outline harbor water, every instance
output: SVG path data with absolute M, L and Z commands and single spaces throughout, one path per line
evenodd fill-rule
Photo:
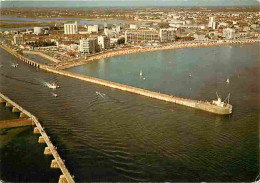
M 259 109 L 258 101 L 259 89 L 259 44 L 245 44 L 241 45 L 168 50 L 116 57 L 73 68 L 70 71 L 164 93 L 200 100 L 209 100 L 214 99 L 216 90 L 224 97 L 230 92 L 234 111 L 232 115 L 222 116 L 129 93 L 46 72 L 27 65 L 1 49 L 0 91 L 39 118 L 46 131 L 51 137 L 53 144 L 58 147 L 58 151 L 72 175 L 75 175 L 75 181 L 196 181 L 254 181 L 259 171 L 259 147 L 258 143 Z M 24 177 L 29 177 L 33 173 L 37 174 L 38 170 L 26 171 L 23 164 L 19 162 L 20 158 L 14 154 L 11 148 L 15 148 L 29 156 L 26 166 L 31 168 L 43 160 L 41 168 L 46 170 L 45 176 L 34 177 L 33 181 L 46 181 L 46 176 L 55 181 L 57 170 L 49 170 L 50 160 L 44 160 L 43 147 L 37 143 L 37 138 L 27 126 L 21 136 L 27 135 L 31 142 L 38 144 L 29 146 L 29 140 L 25 140 L 24 145 L 9 146 L 12 144 L 21 144 L 15 136 L 10 135 L 7 143 L 1 146 L 1 179 L 8 181 L 18 181 L 17 177 L 10 176 L 13 172 Z M 1 106 L 1 119 L 10 119 L 15 116 Z M 56 82 L 61 87 L 55 91 L 44 86 L 44 82 Z M 12 164 L 5 163 L 9 157 L 13 157 Z M 10 63 L 19 63 L 17 68 L 10 67 Z M 227 78 L 231 79 L 229 85 L 225 82 Z M 58 97 L 53 96 L 54 91 Z

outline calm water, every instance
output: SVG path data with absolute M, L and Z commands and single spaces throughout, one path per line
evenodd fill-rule
M 220 116 L 182 106 L 172 104 L 96 85 L 38 70 L 22 63 L 2 50 L 0 63 L 4 66 L 0 69 L 0 91 L 7 95 L 39 118 L 53 142 L 57 146 L 61 157 L 65 159 L 67 167 L 75 177 L 76 181 L 254 181 L 259 171 L 258 144 L 259 109 L 258 102 L 259 67 L 258 58 L 259 44 L 240 47 L 214 47 L 195 49 L 162 51 L 112 58 L 105 61 L 96 62 L 82 67 L 74 68 L 74 71 L 97 76 L 103 78 L 180 96 L 210 100 L 215 97 L 215 90 L 224 95 L 231 92 L 231 101 L 234 107 L 234 113 L 230 116 Z M 61 87 L 57 91 L 59 97 L 55 98 L 51 95 L 53 91 L 43 86 L 43 82 L 51 82 L 56 81 Z M 38 155 L 27 159 L 28 167 L 33 166 L 39 155 L 44 159 L 43 148 L 38 144 L 34 149 L 40 149 Z M 0 151 L 13 157 L 14 162 L 19 162 L 20 158 L 12 154 L 12 148 Z M 16 173 L 25 176 L 30 176 L 30 172 L 22 170 L 23 164 L 15 163 L 20 169 Z M 146 81 L 139 78 L 140 69 L 142 69 Z M 1 175 L 9 181 L 18 180 L 10 176 Z M 9 67 L 11 62 L 19 63 L 18 68 Z M 218 61 L 214 60 L 213 50 L 218 53 Z M 13 168 L 1 162 L 2 169 Z M 231 83 L 226 86 L 225 81 L 229 76 Z M 23 134 L 31 134 L 33 130 L 25 130 Z M 35 181 L 45 181 L 40 177 L 35 177 Z M 8 144 L 15 142 L 17 138 L 13 138 Z M 21 152 L 26 152 L 21 147 L 17 146 Z M 52 175 L 46 173 L 45 178 Z M 97 90 L 103 95 L 96 94 Z M 37 139 L 35 135 L 29 135 Z M 227 59 L 221 61 L 222 57 Z M 115 74 L 116 70 L 121 72 Z M 43 166 L 48 168 L 49 164 Z
M 0 16 L 0 20 L 12 20 L 10 23 L 23 23 L 23 21 L 26 22 L 43 22 L 47 23 L 54 22 L 62 22 L 64 23 L 72 21 L 78 21 L 78 25 L 90 25 L 95 24 L 104 25 L 104 23 L 111 24 L 126 24 L 131 23 L 131 21 L 121 20 L 86 20 L 79 18 L 59 18 L 61 17 L 46 19 L 28 18 L 24 17 L 10 16 Z M 1 28 L 0 31 L 21 30 L 26 29 L 33 29 L 33 27 L 22 27 L 20 28 Z M 5 22 L 8 23 L 9 23 L 9 22 Z

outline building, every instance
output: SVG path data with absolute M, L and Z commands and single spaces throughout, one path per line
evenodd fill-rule
M 98 25 L 92 25 L 88 26 L 88 33 L 98 33 L 99 28 Z
M 130 24 L 130 29 L 137 29 L 138 28 L 136 24 Z
M 80 44 L 79 48 L 80 52 L 85 53 L 92 54 L 90 53 L 95 53 L 97 52 L 98 40 L 95 38 L 88 38 L 86 39 L 82 39 L 80 40 Z
M 43 34 L 43 28 L 41 27 L 34 27 L 34 34 L 38 35 Z
M 223 29 L 223 36 L 228 39 L 232 39 L 235 38 L 235 30 L 230 28 L 225 28 L 227 29 Z
M 217 28 L 217 24 L 215 20 L 215 17 L 209 17 L 209 21 L 208 26 L 209 28 L 216 29 Z
M 110 47 L 110 38 L 109 38 L 106 36 L 98 36 L 98 44 L 100 47 L 100 48 L 104 50 L 105 49 L 109 49 Z
M 24 43 L 24 40 L 23 35 L 19 34 L 15 34 L 13 37 L 13 44 L 16 45 L 20 45 Z
M 65 24 L 64 25 L 64 34 L 77 34 L 78 32 L 78 26 L 76 21 L 75 23 Z
M 172 42 L 176 40 L 176 33 L 175 29 L 160 29 L 159 33 L 160 41 L 163 42 Z
M 205 35 L 201 34 L 194 34 L 194 36 L 192 37 L 194 37 L 196 41 L 207 41 L 208 40 Z
M 132 43 L 141 42 L 159 42 L 159 35 L 158 31 L 154 30 L 128 30 L 126 31 L 125 32 L 125 43 L 127 43 L 134 42 Z

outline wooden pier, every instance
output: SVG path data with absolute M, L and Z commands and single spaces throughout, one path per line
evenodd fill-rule
M 30 124 L 32 124 L 36 126 L 34 129 L 35 134 L 36 133 L 40 133 L 39 142 L 41 138 L 41 142 L 46 143 L 46 144 L 48 148 L 46 150 L 45 148 L 44 154 L 48 155 L 49 154 L 53 155 L 54 159 L 51 164 L 51 168 L 58 168 L 61 170 L 62 174 L 59 178 L 59 182 L 66 183 L 73 183 L 75 182 L 73 178 L 68 170 L 65 165 L 63 160 L 61 158 L 57 151 L 57 147 L 54 146 L 51 141 L 49 137 L 46 133 L 44 129 L 36 117 L 29 112 L 23 108 L 6 96 L 4 94 L 0 93 L 0 102 L 5 102 L 6 104 L 6 106 L 15 108 L 16 113 L 17 112 L 20 112 L 25 117 L 26 115 L 26 118 L 21 120 L 26 120 L 30 122 Z

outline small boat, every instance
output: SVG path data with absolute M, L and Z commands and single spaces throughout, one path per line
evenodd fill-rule
M 191 77 L 192 76 L 190 72 L 189 77 Z
M 144 78 L 143 76 L 143 80 L 146 80 L 145 76 Z
M 144 75 L 142 74 L 142 70 L 140 70 L 140 76 Z
M 226 83 L 229 83 L 229 81 L 230 83 L 229 78 L 227 78 Z
M 52 93 L 53 96 L 56 97 L 59 95 L 56 93 Z
M 59 87 L 59 86 L 53 82 L 51 83 L 47 83 L 46 86 L 52 89 L 60 88 Z
M 18 64 L 11 64 L 11 67 L 15 67 L 14 68 L 18 67 Z

